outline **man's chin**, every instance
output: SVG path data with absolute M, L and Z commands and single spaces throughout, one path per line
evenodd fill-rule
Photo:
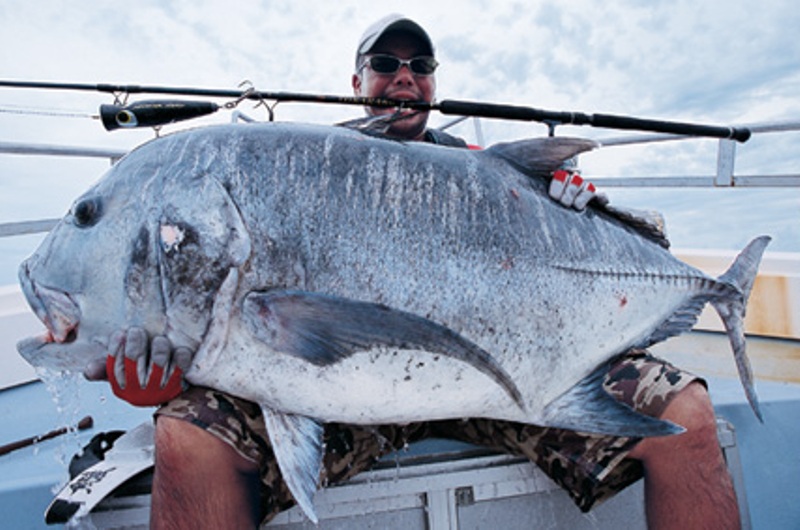
M 423 138 L 427 122 L 427 115 L 417 115 L 392 122 L 386 133 L 393 137 L 412 140 L 420 140 Z

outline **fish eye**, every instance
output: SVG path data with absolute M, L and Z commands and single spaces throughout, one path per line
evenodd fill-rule
M 87 198 L 89 199 L 84 199 L 75 204 L 72 212 L 75 225 L 82 228 L 89 227 L 95 224 L 100 219 L 102 211 L 100 199 L 96 198 Z

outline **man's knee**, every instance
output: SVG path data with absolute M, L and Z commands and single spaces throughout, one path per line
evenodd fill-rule
M 156 464 L 162 475 L 168 473 L 177 479 L 191 477 L 193 473 L 208 469 L 228 468 L 243 473 L 257 471 L 256 464 L 244 458 L 228 444 L 212 434 L 188 422 L 170 417 L 160 416 L 156 422 L 155 439 Z
M 651 456 L 662 456 L 665 450 L 684 453 L 688 455 L 687 451 L 719 451 L 716 429 L 716 418 L 712 403 L 705 387 L 700 382 L 694 382 L 678 393 L 669 403 L 659 419 L 670 421 L 684 428 L 686 432 L 673 436 L 644 439 L 631 453 L 630 457 L 641 460 L 648 460 Z
M 195 528 L 199 527 L 218 528 L 254 528 L 259 518 L 259 481 L 258 466 L 238 453 L 232 446 L 206 431 L 189 422 L 170 417 L 160 416 L 156 424 L 155 443 L 155 473 L 153 483 L 153 499 L 151 519 L 154 528 Z
M 668 420 L 680 425 L 686 429 L 684 440 L 688 442 L 690 438 L 697 442 L 710 441 L 717 445 L 716 424 L 716 418 L 714 409 L 705 386 L 698 382 L 694 382 L 681 391 L 668 405 L 661 418 Z
M 156 423 L 155 436 L 155 448 L 156 468 L 163 481 L 165 479 L 171 482 L 183 482 L 187 478 L 193 467 L 201 467 L 205 464 L 200 460 L 206 452 L 197 450 L 197 446 L 203 444 L 202 435 L 194 431 L 202 430 L 184 421 L 169 417 L 159 417 Z

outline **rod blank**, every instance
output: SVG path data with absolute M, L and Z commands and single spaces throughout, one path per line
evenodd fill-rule
M 575 112 L 553 111 L 524 106 L 454 100 L 444 100 L 440 102 L 404 101 L 391 99 L 284 92 L 244 91 L 187 87 L 37 82 L 0 80 L 0 87 L 93 91 L 117 94 L 136 94 L 141 93 L 262 100 L 270 100 L 278 102 L 302 102 L 381 107 L 400 107 L 423 111 L 438 111 L 444 114 L 523 121 L 535 121 L 545 123 L 552 127 L 558 125 L 585 125 L 595 127 L 688 135 L 728 139 L 744 142 L 752 135 L 749 129 L 741 127 L 718 126 L 693 123 L 655 120 L 608 114 L 587 114 Z M 109 121 L 113 128 L 130 126 L 117 122 Z M 167 118 L 149 115 L 149 119 L 156 121 Z M 200 112 L 196 107 L 185 113 Z M 124 115 L 123 120 L 139 116 Z M 214 103 L 203 103 L 210 107 Z M 186 119 L 193 116 L 179 118 Z
M 18 449 L 30 446 L 45 440 L 51 439 L 62 435 L 70 431 L 70 427 L 61 427 L 63 428 L 56 429 L 44 434 L 27 438 L 0 446 L 0 456 L 9 453 Z M 84 430 L 93 427 L 93 420 L 91 416 L 87 416 L 80 420 L 80 421 L 76 427 L 77 430 Z

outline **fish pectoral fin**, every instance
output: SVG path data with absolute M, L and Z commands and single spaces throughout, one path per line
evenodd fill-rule
M 275 457 L 283 478 L 295 500 L 309 520 L 317 525 L 318 521 L 313 505 L 313 497 L 316 492 L 323 460 L 323 426 L 315 420 L 304 416 L 280 413 L 265 406 L 261 406 L 266 427 Z
M 521 394 L 510 376 L 490 354 L 454 331 L 428 319 L 379 304 L 302 291 L 275 290 L 264 292 L 252 292 L 245 297 L 243 317 L 257 338 L 274 350 L 301 358 L 320 367 L 333 364 L 357 352 L 379 347 L 422 350 L 447 356 L 467 363 L 489 376 L 500 385 L 519 407 L 523 407 Z
M 686 430 L 674 423 L 641 414 L 613 397 L 603 389 L 603 380 L 609 368 L 609 364 L 604 364 L 546 406 L 544 412 L 544 424 L 548 426 L 562 428 L 576 431 L 630 437 L 648 437 L 678 434 Z

